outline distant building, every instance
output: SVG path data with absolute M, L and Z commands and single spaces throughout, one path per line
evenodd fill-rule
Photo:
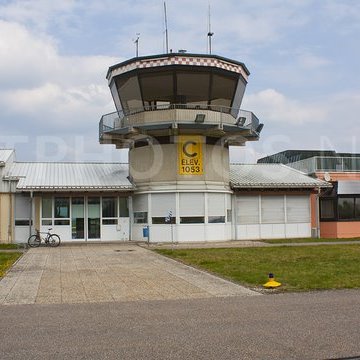
M 317 179 L 328 181 L 333 185 L 332 188 L 322 191 L 320 198 L 320 233 L 322 237 L 331 238 L 351 238 L 360 236 L 360 154 L 354 153 L 338 153 L 334 151 L 292 150 L 288 150 L 259 159 L 257 163 L 281 163 L 303 172 Z

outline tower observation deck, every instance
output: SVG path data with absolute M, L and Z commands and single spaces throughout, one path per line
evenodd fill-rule
M 173 53 L 169 54 L 134 58 L 113 66 L 108 69 L 107 77 L 117 111 L 103 116 L 100 121 L 99 128 L 100 143 L 106 144 L 110 143 L 115 144 L 117 148 L 131 148 L 152 138 L 158 139 L 161 143 L 172 141 L 168 137 L 189 134 L 198 134 L 214 139 L 221 139 L 228 145 L 243 145 L 248 140 L 258 140 L 262 126 L 256 116 L 251 112 L 240 109 L 241 103 L 249 75 L 249 71 L 243 63 L 213 55 L 180 54 Z
M 258 140 L 263 125 L 253 113 L 240 108 L 250 72 L 243 63 L 214 55 L 205 55 L 182 53 L 172 53 L 160 55 L 137 57 L 110 67 L 107 74 L 107 79 L 117 111 L 102 116 L 99 125 L 99 139 L 101 144 L 113 144 L 118 148 L 129 148 L 129 168 L 130 178 L 136 187 L 133 198 L 134 224 L 133 230 L 136 234 L 136 224 L 158 225 L 168 210 L 172 215 L 172 223 L 176 224 L 176 236 L 181 239 L 182 224 L 202 224 L 204 230 L 213 217 L 208 214 L 216 212 L 215 218 L 222 221 L 229 215 L 231 191 L 229 181 L 229 146 L 243 146 L 248 141 Z M 224 231 L 219 238 L 232 237 Z

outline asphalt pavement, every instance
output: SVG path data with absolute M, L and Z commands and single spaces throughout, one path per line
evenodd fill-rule
M 232 359 L 351 359 L 360 358 L 360 290 L 355 290 L 283 294 L 249 297 L 216 297 L 201 299 L 117 302 L 104 303 L 9 305 L 0 306 L 0 359 L 7 359 L 178 359 Z

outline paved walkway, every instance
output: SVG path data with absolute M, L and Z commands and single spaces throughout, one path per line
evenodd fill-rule
M 148 300 L 188 299 L 218 297 L 259 295 L 258 293 L 206 273 L 181 264 L 175 261 L 159 255 L 139 246 L 118 244 L 86 244 L 73 246 L 61 246 L 57 248 L 43 247 L 29 250 L 24 255 L 0 282 L 0 304 L 30 304 L 110 302 L 119 301 Z

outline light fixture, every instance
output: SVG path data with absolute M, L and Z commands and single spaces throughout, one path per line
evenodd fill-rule
M 246 119 L 246 117 L 239 117 L 236 122 L 235 125 L 238 126 L 244 126 Z
M 195 118 L 195 122 L 198 123 L 204 123 L 205 118 L 205 114 L 197 114 Z

